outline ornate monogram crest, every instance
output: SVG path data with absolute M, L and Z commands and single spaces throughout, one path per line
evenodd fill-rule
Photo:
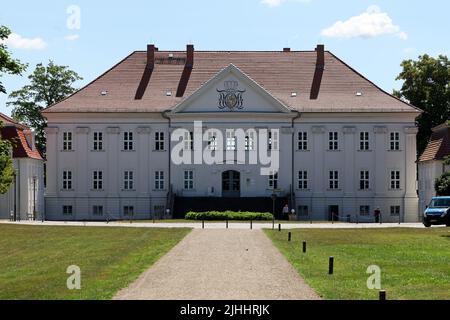
M 229 108 L 229 110 L 242 109 L 243 107 L 243 99 L 242 94 L 247 90 L 238 90 L 238 81 L 225 81 L 224 84 L 225 89 L 223 90 L 216 89 L 219 94 L 219 109 Z

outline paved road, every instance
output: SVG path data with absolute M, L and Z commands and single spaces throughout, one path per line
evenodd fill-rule
M 116 295 L 115 299 L 169 299 L 173 300 L 186 299 L 215 299 L 224 300 L 247 299 L 251 300 L 264 299 L 321 299 L 318 295 L 310 288 L 287 261 L 272 244 L 261 230 L 223 230 L 218 229 L 202 230 L 195 229 L 167 254 L 141 275 L 137 281 L 121 291 Z
M 111 227 L 141 227 L 150 228 L 154 227 L 161 228 L 185 228 L 202 229 L 202 223 L 200 222 L 184 223 L 172 222 L 168 223 L 162 222 L 153 223 L 149 222 L 140 222 L 136 221 L 132 223 L 126 222 L 111 222 L 107 224 L 106 222 L 72 222 L 50 221 L 45 221 L 44 223 L 36 221 L 31 221 L 11 222 L 7 220 L 0 220 L 0 224 L 38 225 L 49 226 L 64 226 Z M 381 224 L 377 223 L 362 223 L 358 224 L 354 223 L 327 223 L 315 223 L 311 224 L 307 223 L 282 223 L 282 229 L 294 229 L 298 228 L 307 229 L 344 229 L 351 228 L 355 229 L 374 228 L 424 228 L 423 223 L 385 223 Z M 225 229 L 225 222 L 211 222 L 205 221 L 205 229 Z M 240 223 L 229 222 L 229 229 L 243 229 L 250 230 L 250 222 Z M 253 222 L 252 228 L 255 229 L 272 228 L 272 222 Z M 446 227 L 444 226 L 432 226 L 435 227 Z M 275 224 L 275 228 L 279 227 Z

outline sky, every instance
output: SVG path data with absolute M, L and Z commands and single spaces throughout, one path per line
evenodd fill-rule
M 53 60 L 56 64 L 68 66 L 82 76 L 83 80 L 76 83 L 77 88 L 85 85 L 133 51 L 146 49 L 146 44 L 153 43 L 162 50 L 185 50 L 186 43 L 193 43 L 196 50 L 280 50 L 284 47 L 289 47 L 293 50 L 313 50 L 319 43 L 388 92 L 401 87 L 401 82 L 394 80 L 401 70 L 400 63 L 405 59 L 414 59 L 425 53 L 435 56 L 441 54 L 450 55 L 449 21 L 450 1 L 440 0 L 384 0 L 228 0 L 224 1 L 204 0 L 174 0 L 154 1 L 134 0 L 120 1 L 48 0 L 32 1 L 17 0 L 1 3 L 0 24 L 9 27 L 13 33 L 6 43 L 13 56 L 30 65 L 22 77 L 5 75 L 0 78 L 9 93 L 27 84 L 27 77 L 37 63 Z M 0 94 L 0 111 L 9 115 L 12 108 L 6 107 L 7 95 Z

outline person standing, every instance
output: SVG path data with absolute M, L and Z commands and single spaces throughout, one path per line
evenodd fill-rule
M 284 219 L 288 219 L 289 217 L 289 208 L 288 204 L 285 204 L 284 208 L 283 206 L 282 214 L 282 218 Z
M 381 216 L 381 212 L 379 207 L 377 207 L 374 211 L 375 222 L 378 223 L 380 222 Z

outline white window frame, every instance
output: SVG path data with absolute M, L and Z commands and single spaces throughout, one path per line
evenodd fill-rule
M 101 170 L 96 170 L 92 172 L 92 189 L 96 191 L 103 190 L 103 171 Z
M 104 209 L 103 205 L 93 205 L 92 210 L 92 215 L 95 216 L 103 216 L 104 210 Z
M 193 131 L 186 131 L 185 133 L 184 131 L 184 136 L 183 140 L 184 144 L 184 150 L 191 151 L 193 150 L 194 146 L 194 135 Z
M 401 190 L 401 175 L 400 170 L 390 170 L 390 190 Z
M 235 151 L 237 146 L 236 147 L 236 143 L 237 141 L 235 135 L 234 137 L 234 132 L 230 131 L 226 131 L 226 151 Z
M 132 170 L 125 170 L 123 174 L 123 190 L 128 191 L 134 190 L 134 171 Z
M 95 132 L 93 132 L 93 150 L 96 151 L 103 151 L 103 132 L 97 131 Z
M 331 151 L 338 151 L 339 149 L 339 132 L 335 131 L 330 131 L 328 135 L 328 150 Z
M 297 135 L 297 150 L 302 151 L 307 151 L 308 149 L 308 132 L 304 131 L 300 131 Z
M 277 190 L 278 188 L 278 182 L 279 178 L 278 176 L 278 172 L 271 172 L 268 176 L 268 188 L 271 190 Z
M 399 205 L 392 205 L 394 206 L 390 206 L 390 216 L 395 217 L 399 217 L 401 213 L 401 206 Z
M 63 151 L 72 151 L 73 149 L 73 133 L 70 131 L 64 131 L 63 134 Z
M 123 132 L 123 150 L 126 151 L 133 151 L 134 149 L 134 136 L 133 131 L 127 131 Z
M 389 145 L 390 143 L 389 150 L 392 151 L 399 151 L 400 149 L 400 132 L 396 131 L 392 131 L 394 132 L 390 132 L 389 137 Z
M 73 190 L 73 174 L 71 170 L 63 170 L 62 175 L 62 189 L 66 191 Z
M 275 131 L 269 130 L 268 135 L 268 150 L 275 150 L 275 151 L 279 150 L 279 131 Z M 274 133 L 272 138 L 272 132 Z
M 63 209 L 62 209 L 64 217 L 65 216 L 72 216 L 73 214 L 73 206 L 71 205 L 63 205 Z
M 305 170 L 301 170 L 299 171 L 298 172 L 298 189 L 301 190 L 308 190 L 309 186 L 308 173 L 309 172 Z
M 218 150 L 217 145 L 217 132 L 208 131 L 208 149 L 212 151 L 214 151 Z
M 339 190 L 339 171 L 337 170 L 329 170 L 329 190 Z
M 254 137 L 254 133 L 252 132 L 250 132 L 249 135 L 245 136 L 245 151 L 254 151 L 254 141 L 255 141 Z
M 364 216 L 366 216 L 370 215 L 370 206 L 368 205 L 360 205 L 359 210 L 359 215 Z M 363 209 L 364 207 L 364 211 Z M 365 210 L 366 209 L 368 210 Z
M 370 188 L 370 172 L 367 170 L 361 170 L 360 173 L 359 186 L 359 190 L 363 190 L 362 191 L 371 189 Z
M 123 206 L 123 216 L 134 216 L 135 212 L 134 211 L 134 206 L 130 205 L 127 205 Z
M 154 189 L 160 191 L 165 189 L 165 180 L 164 171 L 162 170 L 158 170 L 154 172 Z
M 194 188 L 194 171 L 192 170 L 184 170 L 183 175 L 183 189 L 186 190 L 193 190 Z
M 369 151 L 370 149 L 370 133 L 367 131 L 363 131 L 361 132 L 360 133 L 360 137 L 359 150 L 362 151 Z
M 164 151 L 165 149 L 165 133 L 162 131 L 157 131 L 154 136 L 155 140 L 155 151 Z

